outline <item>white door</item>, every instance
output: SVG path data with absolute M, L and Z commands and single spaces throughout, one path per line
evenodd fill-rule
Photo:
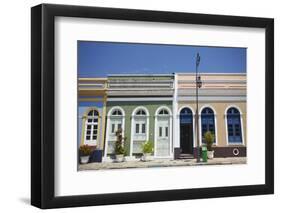
M 169 156 L 170 146 L 170 132 L 169 117 L 165 118 L 158 118 L 157 121 L 157 128 L 156 135 L 157 133 L 156 142 L 156 156 Z
M 115 147 L 115 143 L 117 138 L 116 137 L 116 131 L 121 128 L 122 128 L 122 118 L 111 118 L 110 120 L 110 124 L 108 128 L 109 128 L 109 136 L 108 145 L 108 149 L 107 153 L 114 153 Z

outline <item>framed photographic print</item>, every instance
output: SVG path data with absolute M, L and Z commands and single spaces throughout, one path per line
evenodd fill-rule
M 123 9 L 43 4 L 31 8 L 31 29 L 32 49 L 31 78 L 32 111 L 31 170 L 31 204 L 41 208 L 52 208 L 190 199 L 269 194 L 274 193 L 274 19 L 262 18 Z

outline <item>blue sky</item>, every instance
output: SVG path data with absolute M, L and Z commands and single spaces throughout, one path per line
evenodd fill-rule
M 147 44 L 125 43 L 104 42 L 82 41 L 78 41 L 78 77 L 104 77 L 110 74 L 169 74 L 177 72 L 195 72 L 195 64 L 197 51 L 200 55 L 201 59 L 199 68 L 199 72 L 210 73 L 246 73 L 246 48 L 213 47 L 178 45 Z

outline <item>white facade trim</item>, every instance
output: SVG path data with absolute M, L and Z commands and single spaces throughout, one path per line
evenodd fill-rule
M 137 98 L 133 97 L 119 98 L 110 97 L 106 100 L 111 102 L 116 101 L 127 101 L 125 102 L 132 101 L 172 101 L 173 99 L 172 95 L 171 97 L 147 97 Z
M 243 118 L 242 116 L 243 114 L 241 110 L 238 106 L 234 105 L 229 105 L 225 110 L 224 117 L 225 117 L 224 121 L 225 119 L 226 136 L 226 139 L 227 145 L 245 145 L 244 135 L 243 122 Z M 228 133 L 227 118 L 227 113 L 228 109 L 230 109 L 231 108 L 235 108 L 239 111 L 240 115 L 240 125 L 242 137 L 242 143 L 238 142 L 235 142 L 229 143 L 228 137 Z
M 179 120 L 177 115 L 178 105 L 178 76 L 176 72 L 174 75 L 174 86 L 173 103 L 173 115 L 172 113 L 173 119 L 173 132 L 172 149 L 172 153 L 174 153 L 174 149 L 175 147 L 179 147 L 179 135 L 175 133 L 178 133 L 179 125 Z
M 145 106 L 139 106 L 135 108 L 132 113 L 131 120 L 132 118 L 131 123 L 131 132 L 130 149 L 130 156 L 133 156 L 133 146 L 134 138 L 133 140 L 134 136 L 135 124 L 135 119 L 136 115 L 135 115 L 137 111 L 142 109 L 143 110 L 146 112 L 146 115 L 142 117 L 145 117 L 146 121 L 146 141 L 148 141 L 149 137 L 149 112 Z
M 202 96 L 198 97 L 198 101 L 200 102 L 209 101 L 227 101 L 231 102 L 236 101 L 240 101 L 242 102 L 247 100 L 247 99 L 246 95 L 242 96 L 212 96 L 208 95 L 210 96 Z M 188 96 L 184 95 L 182 95 L 178 97 L 178 101 L 196 101 L 196 96 L 192 95 Z
M 122 117 L 122 134 L 124 137 L 125 127 L 125 112 L 122 107 L 118 106 L 113 106 L 115 107 L 112 107 L 109 111 L 107 115 L 106 136 L 105 144 L 104 157 L 107 157 L 108 145 L 109 140 L 110 118 L 113 116 L 111 115 L 114 110 L 120 110 L 122 112 L 122 116 L 115 116 L 118 117 Z
M 248 74 L 244 73 L 208 73 L 200 72 L 200 75 L 203 76 L 213 76 L 213 75 L 217 76 L 221 76 L 225 75 L 230 76 L 232 75 L 237 76 L 245 76 Z M 194 76 L 193 75 L 195 76 L 196 73 L 194 72 L 180 72 L 176 74 L 179 75 L 185 75 L 190 76 L 190 75 Z
M 219 145 L 218 141 L 217 124 L 217 115 L 216 111 L 214 107 L 208 104 L 207 104 L 205 105 L 204 105 L 200 108 L 199 113 L 199 142 L 201 146 L 202 144 L 202 127 L 201 123 L 202 125 L 201 118 L 201 113 L 204 108 L 210 108 L 212 109 L 214 113 L 215 127 L 215 135 L 216 141 L 215 145 Z

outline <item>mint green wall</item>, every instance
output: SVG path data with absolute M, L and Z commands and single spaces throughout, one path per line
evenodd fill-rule
M 172 112 L 172 101 L 135 101 L 131 102 L 129 101 L 123 102 L 119 102 L 113 101 L 115 102 L 109 102 L 108 100 L 107 105 L 107 115 L 109 110 L 113 107 L 117 106 L 122 107 L 125 112 L 125 136 L 127 139 L 125 145 L 126 152 L 127 156 L 130 152 L 129 153 L 130 148 L 131 132 L 131 118 L 133 110 L 137 107 L 142 106 L 146 107 L 149 112 L 149 140 L 153 142 L 154 142 L 154 125 L 155 113 L 157 109 L 161 106 L 165 106 L 169 107 Z

